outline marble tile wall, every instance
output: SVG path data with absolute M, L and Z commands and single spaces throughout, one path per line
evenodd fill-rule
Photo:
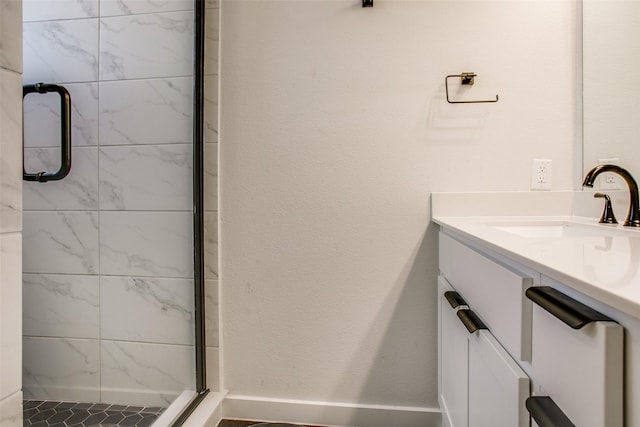
M 0 0 L 0 285 L 0 425 L 4 427 L 22 427 L 22 379 L 20 373 L 22 350 L 21 326 L 22 322 L 21 262 L 22 250 L 22 177 L 21 173 L 22 145 L 21 79 L 22 65 L 21 33 L 22 11 L 20 1 Z
M 45 82 L 63 84 L 72 95 L 73 166 L 70 175 L 60 182 L 24 183 L 24 359 L 23 376 L 25 399 L 88 400 L 146 406 L 164 406 L 183 390 L 195 388 L 194 344 L 192 202 L 192 136 L 193 0 L 24 0 L 24 83 Z M 210 389 L 218 390 L 217 169 L 218 3 L 207 1 L 206 124 L 206 287 L 208 380 Z M 29 172 L 58 168 L 59 126 L 58 95 L 31 94 L 24 99 L 25 164 Z

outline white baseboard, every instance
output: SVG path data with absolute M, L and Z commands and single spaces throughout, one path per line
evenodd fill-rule
M 441 416 L 439 408 L 374 405 L 365 405 L 345 403 L 310 401 L 283 399 L 275 399 L 252 396 L 230 394 L 223 400 L 222 411 L 223 418 L 292 423 L 296 423 L 342 427 L 437 427 L 441 425 Z

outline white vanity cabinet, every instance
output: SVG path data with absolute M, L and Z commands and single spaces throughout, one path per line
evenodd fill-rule
M 460 299 L 452 298 L 451 294 L 458 295 L 442 276 L 438 284 L 440 300 L 439 312 L 440 330 L 440 403 L 443 410 L 443 426 L 452 427 L 529 427 L 529 419 L 525 407 L 525 400 L 529 395 L 529 379 L 523 370 L 518 366 L 476 315 Z
M 468 411 L 468 332 L 459 321 L 456 311 L 445 297 L 445 292 L 453 292 L 453 290 L 441 276 L 438 280 L 439 310 L 439 389 L 440 405 L 443 410 L 443 425 L 449 427 L 467 427 Z
M 551 287 L 541 286 L 527 290 L 527 295 L 533 299 L 544 298 L 540 305 L 534 304 L 533 312 L 532 355 L 531 372 L 570 420 L 577 426 L 590 426 L 623 427 L 623 328 L 611 319 L 587 306 L 572 301 L 574 305 L 570 311 L 563 308 L 563 300 L 569 297 Z
M 526 289 L 535 283 L 531 276 L 500 264 L 490 259 L 444 233 L 440 233 L 439 243 L 440 247 L 439 267 L 441 274 L 468 302 L 472 302 L 473 308 L 490 326 L 491 331 L 512 355 L 515 359 L 529 361 L 531 354 L 531 302 L 523 297 Z
M 541 273 L 441 231 L 440 236 L 440 276 L 438 280 L 439 309 L 440 377 L 439 398 L 443 416 L 443 426 L 454 427 L 548 427 L 621 427 L 625 425 L 623 412 L 624 330 L 618 323 L 550 286 L 544 286 Z M 482 324 L 479 330 L 469 332 L 466 326 L 476 323 L 465 318 L 471 313 Z
M 491 333 L 486 330 L 481 330 L 469 336 L 469 427 L 508 426 L 524 427 L 529 425 L 529 417 L 524 405 L 530 391 L 530 380 L 526 374 L 507 353 Z

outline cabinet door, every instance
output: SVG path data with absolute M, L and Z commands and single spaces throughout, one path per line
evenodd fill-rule
M 579 329 L 573 329 L 545 310 L 535 304 L 533 312 L 533 340 L 532 373 L 561 409 L 577 426 L 610 427 L 619 427 L 623 426 L 623 328 L 616 323 L 605 321 L 591 322 Z
M 515 362 L 488 330 L 481 330 L 473 334 L 469 334 L 469 342 L 468 355 L 469 359 L 468 372 L 469 380 L 468 423 L 469 427 L 529 427 L 529 415 L 525 406 L 525 402 L 530 392 L 530 385 L 528 376 Z
M 439 277 L 438 282 L 440 306 L 440 323 L 439 327 L 440 339 L 440 394 L 439 398 L 444 420 L 444 425 L 454 427 L 467 427 L 467 379 L 467 361 L 468 333 L 459 320 L 455 311 L 444 297 L 444 292 L 453 290 L 443 278 Z

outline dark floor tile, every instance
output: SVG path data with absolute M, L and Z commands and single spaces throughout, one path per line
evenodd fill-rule
M 138 422 L 137 427 L 148 427 L 152 425 L 156 420 L 158 416 L 150 414 L 142 414 L 143 419 Z
M 41 419 L 44 420 L 45 420 L 52 416 L 56 413 L 54 409 L 50 408 L 52 409 L 47 409 L 40 412 Z
M 95 413 L 83 422 L 87 426 L 96 425 L 101 423 L 107 416 L 107 414 L 103 412 L 98 412 L 100 413 Z
M 35 408 L 24 408 L 23 411 L 23 419 L 26 419 L 37 418 L 40 412 L 37 407 L 33 407 Z
M 92 407 L 95 403 L 84 402 L 82 403 L 77 403 L 74 407 L 74 409 L 88 409 Z
M 121 412 L 114 412 L 108 411 L 106 412 L 108 416 L 100 423 L 102 424 L 117 424 L 121 422 L 125 417 Z
M 54 409 L 58 410 L 63 409 L 71 409 L 75 407 L 75 406 L 79 404 L 76 402 L 62 402 Z
M 118 423 L 122 426 L 129 427 L 137 426 L 136 425 L 143 419 L 142 415 L 138 414 L 129 414 L 131 415 L 126 415 L 124 419 Z
M 114 405 L 103 403 L 84 403 L 25 400 L 23 404 L 23 427 L 150 427 L 164 409 L 159 407 L 152 407 L 148 408 L 140 406 Z
M 26 400 L 24 401 L 23 402 L 23 408 L 26 409 L 36 408 L 45 402 L 38 400 Z
M 56 407 L 62 402 L 54 401 L 44 401 L 40 406 L 39 408 L 42 410 L 43 409 L 51 409 Z
M 70 418 L 66 420 L 66 423 L 69 424 L 81 423 L 92 415 L 92 413 L 87 410 L 77 410 L 73 409 L 73 414 Z
M 49 424 L 61 423 L 72 416 L 73 414 L 71 410 L 67 409 L 68 410 L 63 410 L 54 414 L 46 419 Z M 56 412 L 57 410 L 59 408 L 56 408 Z

